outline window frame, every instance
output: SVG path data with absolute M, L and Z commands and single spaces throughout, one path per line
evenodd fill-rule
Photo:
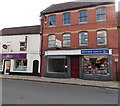
M 63 25 L 70 25 L 71 23 L 71 13 L 64 13 L 63 16 Z M 65 20 L 70 20 L 68 22 L 70 23 L 65 24 Z M 69 17 L 65 17 L 65 15 L 66 15 L 69 14 Z
M 49 27 L 55 27 L 56 25 L 56 15 L 50 15 L 49 17 Z M 51 17 L 54 17 L 53 21 L 52 19 L 51 21 Z M 52 23 L 53 22 L 55 24 L 51 25 L 50 23 Z
M 89 43 L 88 39 L 89 41 L 88 37 L 89 39 L 88 35 L 89 35 L 87 31 L 81 31 L 83 32 L 79 32 L 79 46 L 88 46 L 88 41 Z M 84 37 L 84 40 L 87 39 L 87 44 L 82 44 L 82 38 L 81 40 L 82 36 L 81 38 L 81 33 L 87 33 L 87 38 Z
M 55 34 L 51 34 L 49 35 L 48 36 L 48 48 L 52 48 L 56 47 L 55 43 L 56 39 L 56 35 Z M 51 46 L 50 47 L 49 42 L 53 42 L 54 44 L 54 46 Z M 52 39 L 51 41 L 49 38 L 50 36 L 54 36 L 54 40 Z
M 100 8 L 96 8 L 96 21 L 102 21 L 106 21 L 107 17 L 106 18 L 106 7 L 98 7 Z M 101 9 L 104 8 L 105 10 L 105 12 L 103 14 L 102 12 L 98 13 L 97 14 L 98 9 Z M 98 16 L 102 16 L 105 15 L 105 19 L 101 19 L 100 17 L 100 20 L 98 20 L 97 16 L 98 18 Z M 101 11 L 102 10 L 100 10 L 100 11 Z
M 71 45 L 71 33 L 64 33 L 63 36 L 63 47 L 70 47 Z M 70 45 L 64 45 L 64 42 L 68 41 L 69 41 Z M 65 34 L 66 35 L 68 36 L 69 34 L 69 39 L 64 39 Z
M 79 11 L 79 22 L 80 24 L 83 23 L 87 23 L 88 21 L 88 10 L 83 10 Z M 87 18 L 87 21 L 81 22 L 81 19 L 80 18 Z M 86 12 L 86 15 L 82 16 L 80 16 L 81 11 L 82 12 Z
M 24 41 L 20 41 L 20 46 L 20 51 L 26 51 L 26 42 Z M 25 45 L 21 45 L 23 42 L 24 44 Z
M 107 30 L 98 30 L 97 33 L 97 45 L 100 46 L 106 46 L 108 43 L 107 34 Z M 98 44 L 98 38 L 104 38 L 102 37 L 98 37 L 98 32 L 103 32 L 101 31 L 105 31 L 105 36 L 104 37 L 105 43 L 103 44 Z

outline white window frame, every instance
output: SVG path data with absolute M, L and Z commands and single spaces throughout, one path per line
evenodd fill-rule
M 79 46 L 88 46 L 88 32 L 84 31 L 85 32 L 80 32 L 79 35 Z M 87 44 L 82 44 L 82 40 L 81 33 L 86 33 L 87 35 Z
M 88 11 L 86 10 L 82 10 L 80 11 L 79 12 L 79 23 L 87 23 L 88 21 Z M 83 22 L 80 22 L 80 18 L 85 18 L 83 17 L 87 17 L 87 21 Z M 80 12 L 87 12 L 87 15 L 85 16 L 80 16 Z
M 107 31 L 105 30 L 101 30 L 97 31 L 97 43 L 98 46 L 102 45 L 104 45 L 102 46 L 107 45 Z M 103 44 L 99 44 L 98 39 L 103 38 L 104 36 L 105 43 Z M 100 37 L 99 36 L 101 35 L 98 35 L 99 31 L 100 32 L 103 33 L 101 32 L 105 33 L 105 35 Z
M 48 35 L 48 46 L 49 48 L 56 47 L 56 41 L 55 43 L 56 39 L 56 38 L 55 34 L 52 34 Z M 54 46 L 50 46 L 49 43 L 50 42 L 54 42 Z M 51 40 L 49 37 L 51 36 L 54 36 L 54 39 Z
M 53 15 L 49 16 L 49 27 L 55 27 L 56 25 L 56 15 Z M 55 18 L 55 20 L 53 21 L 50 20 L 50 16 L 51 17 L 54 16 Z M 55 23 L 55 25 L 50 25 L 50 21 L 51 22 Z
M 106 21 L 106 7 L 100 7 L 96 9 L 96 21 Z M 105 8 L 105 12 L 104 13 L 100 12 L 102 13 L 97 13 L 98 9 L 103 9 L 101 8 Z M 102 19 L 98 20 L 97 17 L 99 16 L 103 16 L 101 15 L 105 15 L 105 19 Z
M 71 35 L 70 33 L 64 33 L 63 36 L 63 43 L 63 47 L 70 47 L 71 45 Z M 65 44 L 64 41 L 65 42 L 68 41 L 70 42 L 70 45 L 64 45 Z M 69 36 L 70 38 L 70 39 L 64 39 L 64 36 Z

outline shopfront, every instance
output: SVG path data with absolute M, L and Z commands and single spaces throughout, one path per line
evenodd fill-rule
M 45 54 L 46 58 L 45 65 L 45 75 L 49 77 L 66 77 L 77 78 L 93 80 L 111 80 L 112 78 L 112 63 L 111 59 L 112 55 L 112 50 L 110 49 L 91 49 L 87 50 L 83 49 L 84 50 L 66 50 L 46 51 Z
M 26 60 L 27 54 L 23 53 L 25 54 L 2 54 L 2 60 L 3 58 L 1 65 L 2 63 L 3 69 L 2 67 L 3 73 L 4 74 L 8 74 L 12 72 L 22 72 L 20 71 L 26 72 L 27 70 L 27 58 Z
M 84 79 L 100 80 L 111 80 L 112 78 L 112 67 L 111 50 L 107 50 L 103 49 L 99 50 L 100 49 L 96 50 L 81 50 L 81 54 L 83 54 L 83 56 L 81 62 L 82 60 L 81 71 L 82 69 L 81 73 L 81 77 Z

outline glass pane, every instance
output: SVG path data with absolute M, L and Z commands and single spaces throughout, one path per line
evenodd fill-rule
M 65 58 L 63 59 L 49 59 L 48 62 L 48 72 L 56 72 L 60 73 L 63 72 L 61 73 L 65 72 L 66 74 L 67 70 L 66 71 L 65 67 L 67 64 L 67 59 Z
M 70 13 L 66 13 L 63 15 L 64 19 L 70 19 Z
M 55 16 L 50 16 L 49 19 L 51 21 L 55 21 L 56 16 L 55 18 Z
M 65 34 L 67 35 L 63 35 L 63 40 L 70 40 L 70 34 Z
M 2 70 L 3 63 L 4 62 L 0 60 L 0 70 Z
M 55 41 L 49 41 L 48 43 L 48 47 L 55 47 Z
M 70 20 L 69 19 L 65 19 L 64 22 L 64 24 L 70 24 Z
M 87 17 L 80 17 L 80 22 L 87 22 Z
M 80 11 L 80 17 L 87 16 L 87 11 Z
M 70 40 L 66 40 L 64 41 L 63 42 L 63 46 L 65 47 L 66 46 L 70 46 Z
M 56 16 L 50 16 L 49 19 L 49 25 L 51 26 L 55 26 L 56 24 Z
M 15 60 L 15 71 L 27 71 L 27 60 Z
M 55 40 L 55 35 L 49 35 L 48 38 L 50 40 Z
M 89 57 L 87 58 L 86 56 L 84 59 L 83 57 L 83 62 L 84 74 L 91 75 L 91 74 L 94 75 L 109 75 L 109 70 L 108 69 L 109 63 L 108 62 L 108 58 L 100 57 L 95 58 Z

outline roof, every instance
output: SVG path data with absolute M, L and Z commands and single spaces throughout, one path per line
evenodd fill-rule
M 92 0 L 97 2 L 82 2 L 79 0 L 77 1 L 69 2 L 57 4 L 54 4 L 50 6 L 41 12 L 42 14 L 46 14 L 60 12 L 65 11 L 78 9 L 82 8 L 91 7 L 99 5 L 112 4 L 114 3 L 113 0 L 104 0 L 104 3 L 103 1 L 99 2 L 95 0 Z
M 36 26 L 31 26 L 17 27 L 9 28 L 5 28 L 2 30 L 2 34 L 3 36 L 8 35 L 17 35 L 30 34 L 39 34 L 40 30 L 40 25 L 34 25 Z

